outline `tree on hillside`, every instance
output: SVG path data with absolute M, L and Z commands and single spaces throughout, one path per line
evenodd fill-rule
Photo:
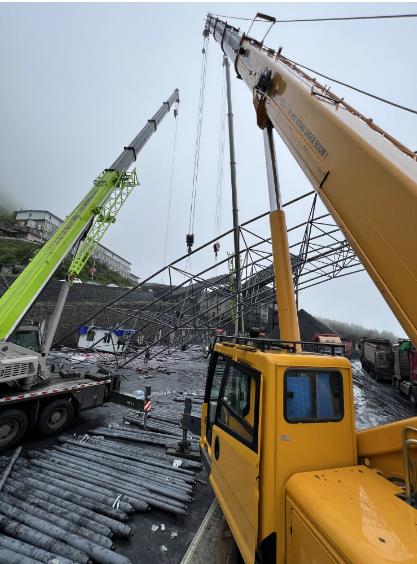
M 318 317 L 319 320 L 331 328 L 336 332 L 346 338 L 351 340 L 356 343 L 361 337 L 368 337 L 387 338 L 393 343 L 397 342 L 398 338 L 395 334 L 390 331 L 366 328 L 358 324 L 352 323 L 348 323 L 330 319 Z

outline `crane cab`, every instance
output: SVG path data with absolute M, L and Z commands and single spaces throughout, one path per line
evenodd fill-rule
M 311 353 L 297 353 L 295 344 L 264 340 L 220 337 L 214 347 L 209 368 L 202 414 L 201 440 L 200 447 L 203 459 L 210 474 L 210 481 L 219 503 L 245 562 L 254 562 L 256 554 L 262 553 L 263 562 L 284 562 L 286 531 L 285 527 L 286 485 L 290 477 L 299 472 L 350 466 L 357 463 L 351 368 L 349 361 L 344 357 Z

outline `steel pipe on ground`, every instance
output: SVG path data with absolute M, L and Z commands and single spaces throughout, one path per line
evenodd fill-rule
M 79 480 L 85 483 L 89 483 L 94 485 L 96 491 L 101 492 L 105 489 L 102 487 L 107 485 L 106 492 L 115 496 L 115 497 L 121 493 L 125 494 L 129 500 L 135 499 L 139 503 L 146 503 L 156 508 L 162 509 L 176 514 L 185 515 L 185 505 L 179 502 L 148 491 L 144 488 L 140 487 L 136 487 L 130 484 L 126 485 L 118 480 L 109 478 L 107 482 L 103 480 L 103 475 L 86 467 L 81 467 L 71 464 L 67 461 L 61 459 L 60 463 L 65 462 L 68 470 L 64 469 L 60 466 L 50 462 L 42 465 L 41 472 L 47 476 L 69 480 L 71 482 Z M 117 487 L 118 492 L 108 490 L 112 487 Z M 69 476 L 79 475 L 79 478 L 70 478 Z M 34 464 L 41 462 L 33 460 Z
M 62 460 L 49 458 L 45 458 L 40 460 L 36 459 L 32 460 L 34 467 L 38 467 L 40 475 L 46 478 L 52 478 L 56 481 L 63 481 L 66 487 L 84 488 L 89 492 L 86 487 L 89 482 L 89 470 L 65 461 L 65 467 L 62 466 Z M 134 510 L 132 502 L 138 507 L 137 511 L 143 511 L 144 506 L 148 509 L 146 502 L 139 502 L 128 497 L 120 491 L 116 491 L 114 487 L 109 487 L 101 480 L 94 486 L 94 492 L 90 491 L 93 497 L 100 496 L 110 500 L 113 510 L 122 515 L 128 515 L 123 510 L 114 508 L 120 501 L 121 497 L 126 500 L 123 504 L 128 503 L 132 514 Z
M 76 562 L 82 564 L 88 564 L 90 559 L 87 554 L 53 537 L 49 534 L 45 534 L 34 528 L 0 513 L 0 531 L 25 542 L 32 544 L 35 546 L 49 551 L 67 559 L 71 562 Z
M 100 460 L 93 461 L 91 457 L 87 458 L 65 452 L 51 451 L 34 453 L 32 457 L 32 461 L 54 462 L 57 466 L 64 461 L 72 466 L 81 467 L 86 468 L 87 471 L 92 470 L 102 473 L 107 480 L 114 479 L 133 486 L 143 488 L 163 496 L 174 498 L 181 497 L 177 501 L 185 502 L 190 500 L 189 494 L 192 494 L 192 489 L 183 491 L 183 488 L 177 488 L 175 484 L 163 480 L 155 481 L 147 476 L 143 477 L 125 472 L 122 474 L 111 464 L 107 464 L 106 461 Z
M 0 534 L 0 547 L 11 550 L 21 555 L 33 558 L 38 562 L 49 563 L 54 559 L 59 560 L 59 564 L 72 564 L 72 561 L 53 553 L 34 546 L 25 542 Z
M 121 521 L 127 521 L 128 517 L 127 513 L 112 507 L 114 500 L 111 500 L 105 496 L 96 493 L 84 487 L 80 487 L 67 482 L 63 483 L 62 476 L 50 475 L 48 479 L 54 486 L 64 489 L 80 496 L 84 496 L 100 503 L 103 513 Z M 34 469 L 30 468 L 33 473 Z M 38 475 L 35 471 L 34 475 Z M 28 467 L 22 467 L 26 469 Z
M 113 547 L 113 543 L 109 538 L 94 532 L 82 526 L 78 526 L 66 519 L 50 513 L 34 505 L 28 501 L 23 501 L 14 496 L 0 491 L 0 501 L 3 501 L 11 505 L 16 508 L 45 521 L 50 521 L 50 522 L 66 531 L 79 535 L 95 543 L 110 549 Z
M 132 486 L 144 488 L 159 495 L 184 503 L 192 500 L 189 496 L 178 490 L 174 490 L 171 486 L 166 485 L 139 478 L 137 476 L 125 474 L 121 477 L 117 471 L 113 471 L 112 467 L 101 463 L 95 463 L 91 461 L 73 457 L 62 454 L 48 455 L 41 453 L 37 453 L 33 460 L 35 461 L 46 460 L 59 465 L 61 460 L 74 467 L 81 466 L 88 471 L 93 470 L 102 474 L 104 478 L 111 480 L 114 484 L 122 482 L 122 485 L 126 485 L 132 490 Z M 84 469 L 83 474 L 84 477 Z
M 138 445 L 126 444 L 111 438 L 98 435 L 88 436 L 88 442 L 92 442 L 96 444 L 104 444 L 116 449 L 121 452 L 131 453 L 133 455 L 141 455 L 148 456 L 152 455 L 152 457 L 172 465 L 173 456 L 154 450 L 151 451 Z M 177 457 L 181 462 L 181 469 L 194 468 L 192 469 L 198 470 L 202 469 L 202 464 L 199 462 L 182 458 L 179 453 Z
M 154 461 L 150 458 L 143 458 L 122 453 L 118 451 L 117 455 L 110 449 L 93 444 L 89 441 L 81 443 L 72 439 L 60 441 L 67 445 L 76 448 L 81 448 L 98 452 L 104 455 L 120 459 L 124 461 L 134 462 L 140 465 L 152 466 L 158 469 L 164 470 L 175 477 L 179 477 L 188 482 L 191 483 L 195 481 L 195 476 L 194 472 L 180 468 L 176 468 L 169 464 L 157 461 Z
M 84 515 L 91 519 L 95 519 L 98 523 L 109 528 L 115 535 L 123 538 L 127 538 L 133 534 L 129 526 L 117 520 L 101 513 L 102 509 L 107 510 L 107 507 L 98 503 L 52 485 L 49 478 L 47 483 L 43 482 L 39 479 L 39 474 L 29 470 L 22 469 L 12 474 L 13 480 L 23 488 L 27 488 L 43 499 L 55 501 L 63 506 L 69 509 L 74 507 Z
M 49 512 L 52 518 L 56 515 L 65 519 L 71 522 L 75 525 L 107 538 L 112 535 L 111 530 L 107 527 L 75 512 L 46 501 L 28 492 L 26 488 L 21 489 L 15 481 L 15 485 L 7 483 L 4 487 L 4 492 L 9 494 L 23 501 L 26 501 L 31 504 L 38 507 L 42 510 Z M 111 547 L 111 543 L 103 545 L 106 546 Z M 13 479 L 9 478 L 8 482 L 13 482 Z
M 102 546 L 98 545 L 83 537 L 78 536 L 50 522 L 28 514 L 24 511 L 10 505 L 0 499 L 0 512 L 5 515 L 33 528 L 58 540 L 65 542 L 80 552 L 80 556 L 87 554 L 94 560 L 102 564 L 131 564 L 131 561 L 125 557 L 114 552 Z
M 13 550 L 0 547 L 0 564 L 38 564 L 39 561 L 15 552 Z
M 134 442 L 145 443 L 157 445 L 165 447 L 168 446 L 169 441 L 160 439 L 156 440 L 148 436 L 133 436 L 133 435 L 123 431 L 117 431 L 110 429 L 97 429 L 90 431 L 90 433 L 99 435 L 104 436 L 109 436 L 109 437 L 126 439 Z
M 87 449 L 80 448 L 70 445 L 56 448 L 48 452 L 65 454 L 73 457 L 92 461 L 98 464 L 102 464 L 111 468 L 123 471 L 129 475 L 137 477 L 139 472 L 145 472 L 152 473 L 152 478 L 149 478 L 149 482 L 154 482 L 156 486 L 160 484 L 164 487 L 169 487 L 175 490 L 179 489 L 189 494 L 193 492 L 193 485 L 183 478 L 167 471 L 159 471 L 152 467 L 146 465 L 133 463 L 131 461 L 121 462 L 120 458 L 110 455 L 88 451 Z

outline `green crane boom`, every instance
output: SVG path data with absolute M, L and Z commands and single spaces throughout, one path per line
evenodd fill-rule
M 179 91 L 175 90 L 169 98 L 160 108 L 130 144 L 123 151 L 113 164 L 100 175 L 89 192 L 66 219 L 52 236 L 37 253 L 29 264 L 0 299 L 0 340 L 6 340 L 17 326 L 23 317 L 73 246 L 84 236 L 88 239 L 88 234 L 96 216 L 101 213 L 103 207 L 112 195 L 113 191 L 119 187 L 122 178 L 148 140 L 156 130 L 159 124 L 175 103 L 179 101 Z

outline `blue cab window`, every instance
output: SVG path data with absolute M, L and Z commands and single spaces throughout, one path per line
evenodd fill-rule
M 284 416 L 289 423 L 309 422 L 340 421 L 343 417 L 343 388 L 342 377 L 340 373 L 335 371 L 313 371 L 291 370 L 285 374 L 284 399 Z

